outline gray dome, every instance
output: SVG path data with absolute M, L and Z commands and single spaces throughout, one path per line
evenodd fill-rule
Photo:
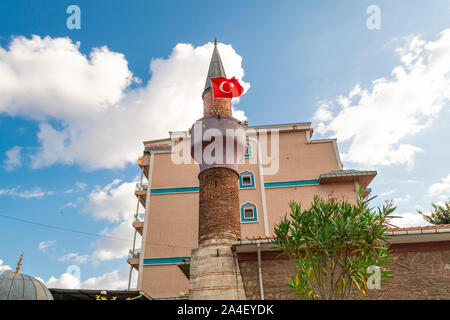
M 10 271 L 6 271 L 0 275 L 0 300 L 53 300 L 53 296 L 50 292 L 42 282 L 30 276 L 23 274 L 16 274 Z

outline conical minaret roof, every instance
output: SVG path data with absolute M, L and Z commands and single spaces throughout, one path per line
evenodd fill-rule
M 217 46 L 217 40 L 215 40 L 214 43 L 214 48 L 212 56 L 210 63 L 206 81 L 205 85 L 204 92 L 209 88 L 211 87 L 211 84 L 210 79 L 213 78 L 222 77 L 226 77 L 225 71 L 223 66 Z

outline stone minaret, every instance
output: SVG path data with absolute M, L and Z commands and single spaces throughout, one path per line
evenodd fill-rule
M 195 122 L 191 130 L 191 155 L 200 164 L 199 183 L 199 223 L 198 248 L 193 250 L 191 255 L 190 278 L 190 299 L 245 299 L 245 294 L 237 261 L 231 249 L 231 243 L 240 237 L 240 220 L 238 178 L 237 166 L 245 151 L 246 139 L 244 128 L 238 120 L 232 117 L 231 98 L 212 98 L 211 78 L 226 77 L 217 46 L 216 40 L 203 93 L 204 116 Z

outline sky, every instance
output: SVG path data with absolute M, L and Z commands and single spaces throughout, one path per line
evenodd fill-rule
M 255 125 L 312 121 L 315 139 L 336 137 L 345 169 L 375 169 L 379 173 L 370 186 L 375 194 L 374 205 L 393 199 L 397 207 L 395 223 L 400 226 L 426 225 L 416 210 L 431 210 L 430 202 L 441 203 L 450 198 L 449 134 L 450 126 L 450 2 L 442 0 L 422 1 L 407 0 L 387 1 L 249 1 L 98 1 L 4 0 L 0 10 L 0 271 L 14 268 L 20 255 L 24 253 L 23 272 L 41 279 L 48 287 L 122 289 L 127 287 L 129 267 L 125 261 L 133 239 L 131 222 L 136 206 L 134 187 L 140 173 L 136 161 L 142 150 L 142 140 L 168 137 L 168 131 L 186 130 L 202 113 L 201 95 L 215 36 L 228 77 L 239 78 L 246 91 L 234 104 L 234 115 Z M 80 7 L 80 29 L 69 29 L 67 21 L 74 12 L 66 10 L 71 4 Z

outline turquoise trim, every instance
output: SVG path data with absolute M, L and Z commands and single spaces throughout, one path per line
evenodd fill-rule
M 319 180 L 317 179 L 313 180 L 305 180 L 291 181 L 279 182 L 275 182 L 265 183 L 264 186 L 266 188 L 285 187 L 299 186 L 310 185 L 317 185 L 319 184 Z
M 190 257 L 170 257 L 168 258 L 153 258 L 143 259 L 143 264 L 146 265 L 153 265 L 170 264 L 174 264 L 178 262 L 183 262 L 183 260 L 190 259 Z
M 257 222 L 258 220 L 258 216 L 257 212 L 256 205 L 249 203 L 245 203 L 245 204 L 241 206 L 240 210 L 241 214 L 241 222 L 245 223 L 248 222 Z M 246 209 L 247 208 L 253 208 L 254 216 L 254 218 L 252 219 L 246 219 L 244 215 L 244 209 Z
M 244 158 L 252 158 L 252 147 L 251 143 L 247 143 L 247 148 L 248 152 L 244 155 Z
M 264 186 L 266 188 L 289 187 L 299 186 L 314 185 L 318 185 L 320 180 L 303 180 L 293 181 L 277 182 L 273 182 L 265 183 Z M 151 194 L 173 194 L 180 193 L 199 192 L 199 187 L 182 187 L 178 188 L 169 188 L 151 189 Z M 251 188 L 255 188 L 255 183 L 254 174 L 250 172 L 251 174 L 252 184 L 248 186 L 242 186 L 242 178 L 240 175 L 239 182 L 239 188 L 242 189 Z
M 183 187 L 179 188 L 167 188 L 155 189 L 151 189 L 151 194 L 169 194 L 178 193 L 195 192 L 199 192 L 199 187 Z
M 255 182 L 254 175 L 253 173 L 248 171 L 243 171 L 245 172 L 241 172 L 239 178 L 239 187 L 240 189 L 244 189 L 255 188 Z M 251 184 L 249 185 L 244 185 L 243 182 L 243 176 L 250 176 L 251 180 Z

